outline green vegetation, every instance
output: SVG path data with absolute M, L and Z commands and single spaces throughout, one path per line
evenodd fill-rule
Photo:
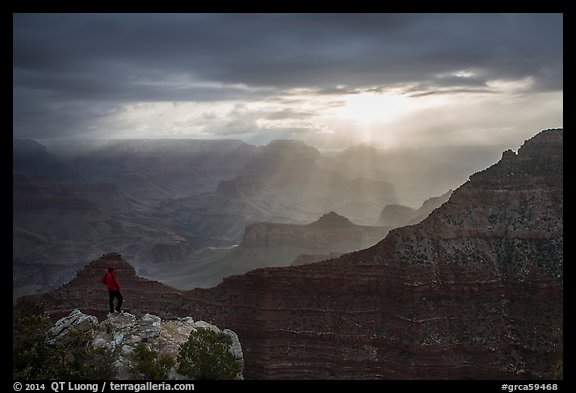
M 558 380 L 562 380 L 563 378 L 563 359 L 561 359 L 557 362 L 554 374 L 554 379 Z
M 191 333 L 187 341 L 182 346 L 177 359 L 179 364 L 178 368 L 178 372 L 192 379 L 201 380 L 213 380 L 234 379 L 240 371 L 240 367 L 232 354 L 228 349 L 231 343 L 231 339 L 223 333 L 217 333 L 209 329 L 200 328 Z
M 159 355 L 158 351 L 152 348 L 149 348 L 144 342 L 140 342 L 137 346 L 134 352 L 135 360 L 135 369 L 142 374 L 143 379 L 152 380 L 165 380 L 169 379 L 169 370 L 175 365 L 175 361 L 169 356 L 165 354 Z
M 115 362 L 116 358 L 113 350 L 93 347 L 94 330 L 83 331 L 76 329 L 70 329 L 66 338 L 51 344 L 49 330 L 53 323 L 47 314 L 23 317 L 14 326 L 13 361 L 13 380 L 85 380 L 104 379 L 111 380 L 116 378 Z M 241 367 L 229 350 L 232 341 L 227 335 L 207 329 L 200 328 L 190 334 L 187 341 L 182 345 L 177 358 L 178 364 L 178 372 L 193 379 L 233 379 L 239 374 Z M 176 360 L 168 354 L 161 354 L 153 343 L 141 341 L 134 350 L 131 357 L 137 377 L 148 380 L 169 380 L 169 372 L 176 364 Z
M 47 314 L 27 316 L 19 320 L 14 329 L 13 362 L 13 379 L 40 379 L 53 380 L 64 379 L 75 380 L 112 379 L 116 376 L 113 366 L 114 358 L 112 352 L 107 350 L 94 348 L 92 344 L 92 338 L 88 332 L 70 331 L 71 340 L 65 344 L 48 344 L 46 340 L 51 321 Z

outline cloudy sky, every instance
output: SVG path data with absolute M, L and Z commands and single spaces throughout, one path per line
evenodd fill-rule
M 165 138 L 240 139 L 258 145 L 280 138 L 297 138 L 326 151 L 360 143 L 372 143 L 382 146 L 406 146 L 466 144 L 519 144 L 542 129 L 563 126 L 563 14 L 14 14 L 13 19 L 13 135 L 42 141 L 54 138 Z

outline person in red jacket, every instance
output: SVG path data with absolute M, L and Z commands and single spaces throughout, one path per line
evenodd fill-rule
M 109 301 L 110 313 L 114 313 L 115 310 L 120 313 L 123 300 L 123 298 L 120 292 L 120 285 L 117 277 L 114 273 L 114 268 L 110 265 L 108 265 L 108 272 L 101 280 L 102 283 L 106 285 L 109 293 Z M 118 300 L 116 308 L 114 308 L 114 298 L 117 298 Z

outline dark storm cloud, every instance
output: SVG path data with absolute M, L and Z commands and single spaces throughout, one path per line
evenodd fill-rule
M 340 84 L 348 90 L 406 85 L 421 87 L 420 94 L 429 94 L 436 87 L 463 89 L 471 87 L 484 88 L 488 80 L 534 78 L 533 90 L 562 90 L 562 15 L 556 14 L 167 14 L 16 14 L 13 21 L 14 119 L 15 132 L 24 132 L 26 122 L 29 134 L 35 133 L 33 119 L 51 118 L 46 108 L 59 102 L 106 107 L 115 103 L 150 101 L 206 101 L 247 99 L 278 94 L 291 88 L 308 88 L 320 93 L 332 91 Z M 93 118 L 93 112 L 85 110 L 73 116 L 79 123 L 70 120 L 70 133 L 80 127 L 82 118 Z M 473 77 L 465 78 L 455 75 L 462 70 L 479 70 Z M 23 113 L 36 114 L 27 120 L 19 118 Z

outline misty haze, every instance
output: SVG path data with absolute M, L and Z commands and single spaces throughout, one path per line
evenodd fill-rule
M 15 332 L 23 317 L 46 312 L 53 322 L 93 315 L 95 338 L 102 327 L 136 323 L 150 313 L 162 323 L 188 317 L 201 323 L 184 328 L 194 332 L 206 323 L 231 331 L 235 360 L 241 367 L 237 379 L 562 379 L 563 359 L 563 126 L 563 14 L 13 14 L 13 307 Z M 124 297 L 124 314 L 109 313 L 107 288 L 99 282 L 109 264 L 117 270 Z M 142 379 L 131 363 L 125 363 L 116 372 L 116 378 Z M 106 345 L 114 356 L 135 345 L 136 341 Z M 162 349 L 160 329 L 148 345 Z M 43 378 L 14 369 L 15 378 Z

